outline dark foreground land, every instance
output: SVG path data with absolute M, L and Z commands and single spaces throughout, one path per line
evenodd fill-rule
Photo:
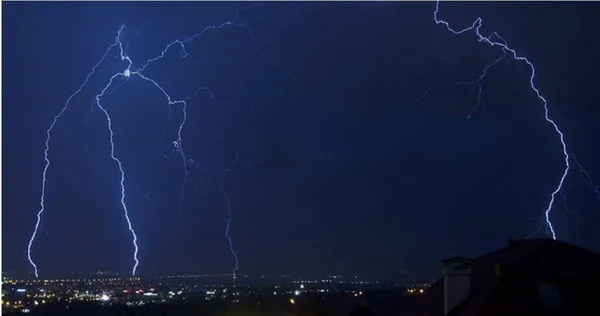
M 200 315 L 223 316 L 264 316 L 268 315 L 287 316 L 329 316 L 370 315 L 385 316 L 397 315 L 409 306 L 416 297 L 403 295 L 397 291 L 377 291 L 358 299 L 335 295 L 323 296 L 308 296 L 292 298 L 286 297 L 272 297 L 249 299 L 235 303 L 223 301 L 219 302 L 193 302 L 181 304 L 166 303 L 132 307 L 126 306 L 104 306 L 90 303 L 86 304 L 73 304 L 68 306 L 64 304 L 56 304 L 44 306 L 31 311 L 28 315 L 40 315 L 57 316 L 61 315 L 76 316 L 127 316 L 146 315 L 151 316 Z M 4 314 L 7 315 L 25 315 L 18 311 Z

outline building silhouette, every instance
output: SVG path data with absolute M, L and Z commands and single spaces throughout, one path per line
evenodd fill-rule
M 510 240 L 507 247 L 481 256 L 472 260 L 460 257 L 454 257 L 443 261 L 443 277 L 431 286 L 426 295 L 420 298 L 405 315 L 420 316 L 507 315 L 600 315 L 600 255 L 577 246 L 550 239 L 531 239 L 529 240 Z

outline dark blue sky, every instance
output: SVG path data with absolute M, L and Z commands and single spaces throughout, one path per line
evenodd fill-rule
M 217 102 L 201 93 L 190 102 L 184 145 L 193 162 L 182 208 L 177 207 L 183 168 L 180 157 L 170 153 L 182 107 L 169 108 L 166 99 L 149 84 L 133 77 L 103 99 L 114 120 L 116 150 L 126 169 L 127 204 L 139 238 L 141 274 L 184 272 L 229 273 L 233 264 L 223 233 L 227 218 L 225 199 L 219 190 L 223 173 L 239 151 L 239 160 L 223 183 L 232 200 L 232 233 L 243 273 L 289 273 L 309 275 L 333 272 L 357 273 L 371 277 L 392 277 L 397 270 L 412 271 L 415 277 L 437 275 L 442 258 L 453 255 L 473 256 L 504 245 L 509 236 L 525 236 L 536 229 L 560 173 L 563 159 L 556 134 L 543 118 L 543 109 L 528 86 L 528 68 L 507 59 L 492 70 L 484 83 L 484 103 L 464 126 L 460 124 L 476 101 L 476 88 L 439 89 L 418 103 L 407 105 L 409 100 L 434 85 L 474 79 L 500 52 L 479 43 L 470 33 L 457 38 L 433 22 L 434 3 L 264 3 L 239 15 L 261 41 L 252 41 L 242 28 L 215 29 L 188 46 L 189 57 L 183 60 L 176 49 L 146 71 L 177 98 L 183 98 L 201 86 L 211 87 Z M 45 130 L 67 97 L 75 90 L 124 25 L 123 39 L 132 38 L 127 51 L 136 66 L 159 53 L 167 43 L 233 17 L 242 3 L 91 3 L 11 3 L 3 3 L 3 228 L 3 270 L 27 273 L 26 248 L 39 206 Z M 92 102 L 112 74 L 127 67 L 113 51 L 56 126 L 51 143 L 46 210 L 32 253 L 43 276 L 102 269 L 128 273 L 132 264 L 132 247 L 119 202 L 119 172 L 110 157 L 106 121 Z M 600 179 L 600 150 L 596 147 L 600 130 L 598 45 L 593 40 L 600 31 L 597 3 L 450 3 L 442 5 L 441 15 L 456 25 L 469 25 L 478 14 L 484 18 L 486 34 L 497 30 L 520 53 L 530 58 L 538 69 L 537 85 L 550 102 L 551 113 L 564 131 L 570 148 L 594 178 Z M 560 238 L 600 252 L 600 203 L 572 169 L 563 189 L 570 211 L 579 213 L 580 223 L 565 213 L 561 196 L 552 215 Z

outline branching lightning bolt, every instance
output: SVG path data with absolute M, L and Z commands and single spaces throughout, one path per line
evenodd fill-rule
M 231 165 L 223 171 L 223 180 L 220 189 L 226 201 L 226 207 L 228 216 L 227 219 L 225 232 L 225 236 L 228 242 L 230 252 L 234 260 L 234 268 L 232 271 L 232 276 L 234 284 L 237 278 L 237 272 L 239 269 L 239 262 L 238 257 L 233 245 L 233 241 L 230 232 L 231 225 L 232 219 L 232 213 L 231 200 L 226 190 L 225 191 L 224 183 L 227 176 L 233 169 L 239 158 L 239 153 L 240 152 L 236 151 L 235 157 Z
M 462 29 L 456 29 L 451 26 L 449 22 L 439 18 L 439 0 L 436 3 L 433 16 L 436 24 L 445 26 L 447 30 L 455 35 L 460 35 L 469 32 L 473 32 L 477 37 L 479 42 L 482 42 L 492 47 L 497 47 L 502 49 L 504 53 L 509 55 L 516 61 L 526 63 L 531 71 L 529 79 L 530 88 L 532 89 L 542 104 L 544 109 L 544 117 L 547 122 L 552 125 L 561 142 L 565 166 L 562 172 L 558 184 L 552 192 L 546 209 L 544 213 L 545 217 L 545 222 L 551 233 L 553 239 L 557 239 L 557 235 L 554 226 L 551 221 L 551 212 L 557 195 L 561 190 L 570 168 L 569 159 L 569 155 L 563 133 L 555 121 L 550 116 L 548 102 L 541 94 L 535 83 L 536 68 L 528 58 L 518 55 L 515 49 L 511 48 L 504 39 L 496 33 L 493 33 L 487 37 L 481 34 L 481 29 L 483 22 L 482 18 L 478 17 L 470 26 Z M 480 88 L 482 76 L 478 82 Z M 487 72 L 484 70 L 483 78 Z M 481 88 L 478 90 L 481 92 Z
M 184 172 L 178 204 L 180 208 L 184 197 L 184 189 L 188 179 L 188 161 L 194 161 L 186 155 L 183 145 L 184 130 L 187 119 L 187 107 L 189 100 L 202 91 L 206 91 L 214 101 L 214 96 L 211 90 L 206 87 L 199 88 L 191 95 L 183 99 L 175 99 L 154 79 L 144 74 L 145 70 L 154 63 L 165 58 L 167 51 L 177 45 L 181 50 L 182 58 L 187 58 L 189 54 L 186 49 L 187 44 L 197 39 L 209 31 L 231 27 L 236 27 L 244 29 L 252 41 L 259 41 L 247 24 L 238 22 L 240 14 L 249 8 L 259 4 L 255 3 L 238 10 L 234 18 L 218 25 L 207 26 L 199 32 L 180 40 L 172 41 L 155 57 L 149 59 L 136 70 L 132 70 L 133 61 L 126 53 L 127 41 L 125 49 L 120 36 L 124 29 L 124 25 L 119 29 L 115 41 L 110 45 L 97 63 L 88 74 L 77 90 L 70 95 L 46 131 L 46 137 L 44 153 L 45 164 L 42 175 L 42 187 L 40 201 L 40 209 L 37 214 L 37 220 L 27 248 L 27 255 L 29 262 L 33 268 L 35 276 L 39 277 L 38 268 L 31 255 L 31 249 L 37 235 L 45 208 L 45 197 L 47 182 L 47 172 L 50 165 L 49 153 L 52 132 L 56 124 L 68 108 L 73 98 L 80 93 L 112 50 L 118 48 L 120 60 L 127 63 L 127 67 L 121 72 L 113 74 L 108 82 L 100 92 L 96 95 L 94 104 L 101 110 L 107 122 L 110 144 L 110 157 L 116 163 L 120 173 L 120 201 L 129 230 L 132 236 L 132 244 L 134 249 L 132 274 L 136 275 L 139 264 L 138 253 L 138 237 L 134 230 L 127 205 L 126 186 L 126 175 L 123 163 L 116 153 L 112 120 L 108 110 L 102 103 L 102 99 L 118 79 L 128 80 L 132 77 L 136 77 L 150 83 L 166 97 L 169 107 L 176 105 L 182 105 L 182 118 L 178 125 L 177 138 L 172 142 L 174 151 L 178 153 L 182 159 Z M 222 188 L 223 193 L 228 200 L 228 219 L 226 233 L 232 254 L 235 260 L 234 280 L 238 269 L 238 259 L 233 248 L 233 244 L 229 232 L 231 221 L 231 210 L 229 197 Z M 231 171 L 229 167 L 224 175 Z

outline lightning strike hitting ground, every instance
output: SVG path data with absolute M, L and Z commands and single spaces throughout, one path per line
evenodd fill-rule
M 55 126 L 58 121 L 69 107 L 72 99 L 78 94 L 80 93 L 83 88 L 88 82 L 92 75 L 94 75 L 97 69 L 104 61 L 112 49 L 118 45 L 118 38 L 114 43 L 110 45 L 97 63 L 88 74 L 78 88 L 67 99 L 65 103 L 56 116 L 54 116 L 53 120 L 46 132 L 46 137 L 44 151 L 44 159 L 45 163 L 42 174 L 42 184 L 40 200 L 40 208 L 37 214 L 37 218 L 35 226 L 27 247 L 27 257 L 29 262 L 33 268 L 35 276 L 39 278 L 38 268 L 32 257 L 31 249 L 39 228 L 45 208 L 45 197 L 47 182 L 47 173 L 51 163 L 49 158 L 50 144 L 52 132 Z
M 137 242 L 137 236 L 131 222 L 126 202 L 125 173 L 122 162 L 117 156 L 115 152 L 114 135 L 111 118 L 106 108 L 102 105 L 100 100 L 106 91 L 112 84 L 114 79 L 122 74 L 115 74 L 111 79 L 108 85 L 102 90 L 100 94 L 96 96 L 96 103 L 98 107 L 104 114 L 107 121 L 107 127 L 109 131 L 109 138 L 111 146 L 110 153 L 111 158 L 116 162 L 120 173 L 120 201 L 128 227 L 128 229 L 131 233 L 133 238 L 132 241 L 134 249 L 133 259 L 135 263 L 132 269 L 132 274 L 135 275 L 139 264 L 138 253 L 139 250 Z
M 543 105 L 545 120 L 552 126 L 559 137 L 562 147 L 565 167 L 561 174 L 560 178 L 556 187 L 552 193 L 546 209 L 544 213 L 545 217 L 545 222 L 550 232 L 553 239 L 557 239 L 557 235 L 551 220 L 551 212 L 557 195 L 561 190 L 570 168 L 569 159 L 569 155 L 563 133 L 559 127 L 550 116 L 548 102 L 541 94 L 535 83 L 535 79 L 536 69 L 527 57 L 519 56 L 515 49 L 511 48 L 504 39 L 494 32 L 489 36 L 482 35 L 480 30 L 483 23 L 482 17 L 478 17 L 470 26 L 462 29 L 456 29 L 451 26 L 449 22 L 439 18 L 439 0 L 436 3 L 433 15 L 436 24 L 445 26 L 448 31 L 455 35 L 460 35 L 469 32 L 473 32 L 477 37 L 479 42 L 482 42 L 492 47 L 501 48 L 505 54 L 509 55 L 516 61 L 525 63 L 530 68 L 531 72 L 529 79 L 530 87 L 534 92 Z M 477 80 L 480 88 L 482 77 Z M 485 76 L 487 70 L 484 70 L 483 77 Z M 493 66 L 496 62 L 489 64 Z M 485 68 L 489 70 L 489 65 Z M 481 93 L 481 87 L 478 91 Z
M 168 50 L 175 45 L 181 49 L 182 58 L 189 57 L 185 46 L 209 31 L 231 27 L 235 27 L 244 29 L 252 41 L 259 41 L 254 35 L 252 31 L 246 24 L 237 22 L 241 13 L 257 4 L 252 4 L 238 10 L 234 18 L 219 25 L 207 26 L 199 32 L 180 40 L 173 41 L 166 45 L 159 55 L 148 60 L 135 70 L 130 69 L 134 64 L 133 60 L 126 53 L 121 37 L 124 26 L 119 29 L 115 40 L 107 49 L 99 61 L 93 68 L 76 91 L 68 97 L 66 102 L 55 117 L 46 132 L 44 155 L 45 164 L 42 175 L 42 187 L 40 201 L 40 209 L 37 214 L 37 220 L 27 248 L 27 254 L 29 262 L 33 268 L 35 276 L 39 277 L 38 267 L 32 257 L 32 246 L 38 233 L 45 207 L 45 197 L 47 182 L 47 174 L 50 164 L 49 154 L 52 131 L 58 121 L 68 108 L 72 100 L 84 87 L 112 50 L 118 48 L 119 58 L 128 64 L 123 71 L 113 74 L 108 82 L 95 98 L 95 104 L 102 112 L 107 122 L 110 144 L 110 157 L 116 163 L 120 173 L 120 202 L 127 224 L 128 229 L 132 235 L 133 259 L 132 275 L 136 275 L 139 264 L 138 251 L 138 238 L 129 215 L 129 210 L 127 206 L 126 176 L 125 169 L 115 150 L 114 134 L 111 117 L 107 108 L 102 104 L 101 100 L 118 79 L 129 80 L 134 77 L 138 78 L 150 83 L 164 95 L 168 102 L 169 107 L 181 104 L 183 117 L 178 125 L 177 138 L 172 141 L 174 152 L 178 152 L 182 160 L 184 172 L 178 204 L 180 208 L 184 198 L 183 194 L 184 188 L 188 180 L 188 161 L 194 161 L 186 155 L 183 145 L 183 135 L 187 118 L 187 107 L 189 100 L 202 91 L 206 91 L 214 101 L 214 97 L 209 88 L 205 87 L 198 88 L 192 95 L 180 100 L 176 100 L 154 79 L 147 76 L 143 73 L 150 65 L 163 59 Z M 228 219 L 225 234 L 229 242 L 231 252 L 235 259 L 234 280 L 239 267 L 237 255 L 233 249 L 232 242 L 229 232 L 231 220 L 231 214 L 230 201 L 225 191 L 222 191 L 228 202 Z M 224 175 L 232 170 L 228 168 Z
M 234 248 L 232 238 L 230 234 L 230 230 L 232 219 L 232 213 L 231 200 L 227 192 L 224 187 L 224 183 L 226 178 L 229 173 L 231 173 L 239 158 L 239 153 L 240 152 L 236 151 L 235 157 L 231 165 L 223 171 L 223 180 L 220 189 L 226 201 L 226 207 L 228 216 L 226 226 L 225 232 L 225 236 L 228 242 L 230 252 L 234 260 L 234 268 L 232 272 L 232 276 L 234 284 L 237 278 L 237 272 L 239 269 L 239 262 L 238 257 Z

